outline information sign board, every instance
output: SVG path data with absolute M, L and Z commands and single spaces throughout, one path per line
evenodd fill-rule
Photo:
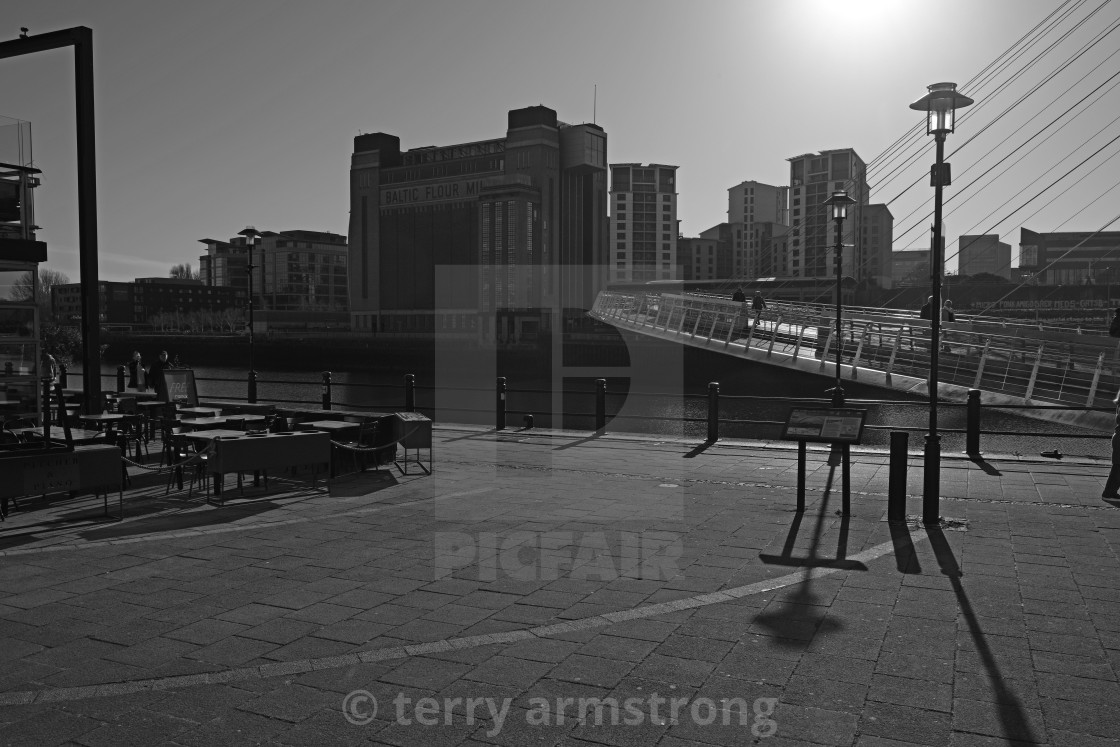
M 786 440 L 852 444 L 859 444 L 861 439 L 866 410 L 839 408 L 792 408 L 783 429 L 782 439 Z
M 192 369 L 168 369 L 163 372 L 166 389 L 166 400 L 181 405 L 198 407 L 198 397 L 194 373 Z

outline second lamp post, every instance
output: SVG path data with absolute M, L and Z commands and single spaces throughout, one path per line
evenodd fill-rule
M 247 399 L 249 403 L 255 403 L 257 399 L 257 376 L 254 364 L 254 322 L 253 249 L 256 242 L 261 238 L 254 226 L 248 226 L 238 234 L 244 236 L 248 251 L 248 258 L 246 270 L 247 274 L 248 316 L 249 360 L 248 383 L 248 394 Z
M 842 407 L 845 403 L 841 377 L 842 343 L 842 254 L 843 250 L 842 235 L 842 225 L 847 213 L 847 207 L 857 201 L 848 196 L 847 191 L 837 191 L 823 204 L 830 206 L 832 219 L 835 221 L 836 229 L 835 262 L 836 274 L 836 293 L 835 304 L 836 308 L 835 331 L 835 347 L 836 353 L 835 376 L 835 388 L 831 391 L 833 407 Z

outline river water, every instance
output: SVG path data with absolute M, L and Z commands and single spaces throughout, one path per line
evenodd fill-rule
M 720 436 L 726 438 L 777 439 L 793 402 L 782 397 L 823 397 L 818 378 L 807 384 L 768 366 L 745 370 L 725 370 L 680 376 L 673 385 L 629 391 L 629 378 L 609 378 L 605 403 L 609 430 L 701 439 L 707 434 L 708 380 L 716 374 L 721 381 Z M 1108 435 L 985 407 L 982 418 L 981 452 L 1038 456 L 1042 451 L 1057 450 L 1066 455 L 1109 459 Z M 593 430 L 595 406 L 593 378 L 564 378 L 558 387 L 549 378 L 510 375 L 506 403 L 508 429 L 522 428 L 525 414 L 532 414 L 537 427 L 559 426 L 575 430 Z M 469 376 L 445 365 L 440 376 L 416 373 L 416 404 L 437 421 L 494 425 L 497 399 L 493 376 Z M 868 410 L 862 444 L 888 447 L 890 430 L 908 431 L 910 451 L 922 450 L 929 412 L 926 401 L 882 401 L 882 391 L 850 388 L 848 406 Z M 370 371 L 333 371 L 331 399 L 335 408 L 404 409 L 404 376 Z M 320 371 L 287 369 L 258 372 L 258 400 L 320 406 L 323 390 Z M 200 398 L 243 399 L 248 395 L 244 369 L 218 366 L 193 366 Z M 964 406 L 940 406 L 938 420 L 944 453 L 965 451 L 964 432 L 966 415 Z M 116 389 L 116 365 L 104 365 L 102 388 L 108 392 Z M 80 386 L 80 368 L 72 369 L 70 386 Z M 993 430 L 1029 435 L 990 435 Z M 553 389 L 565 389 L 565 394 L 554 396 Z

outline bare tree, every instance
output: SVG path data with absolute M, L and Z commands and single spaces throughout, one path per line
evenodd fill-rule
M 38 273 L 38 299 L 35 298 L 35 272 L 30 270 L 20 275 L 12 285 L 8 297 L 13 301 L 25 303 L 35 301 L 39 306 L 41 323 L 53 320 L 53 313 L 51 300 L 52 296 L 51 289 L 56 286 L 69 284 L 70 280 L 68 276 L 61 272 L 40 266 Z
M 193 270 L 190 262 L 171 266 L 169 274 L 170 278 L 195 280 L 200 279 L 199 273 Z

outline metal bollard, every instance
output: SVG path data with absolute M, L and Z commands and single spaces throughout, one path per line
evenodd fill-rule
M 257 403 L 257 374 L 255 370 L 250 370 L 248 373 L 248 403 Z
M 534 427 L 534 416 L 531 414 L 525 414 L 523 418 L 524 426 L 525 429 L 530 429 Z
M 327 410 L 332 410 L 332 376 L 330 371 L 322 371 L 322 409 Z
M 981 455 L 980 446 L 981 416 L 981 390 L 971 388 L 968 393 L 966 412 L 966 453 L 970 456 L 977 457 Z
M 719 437 L 719 382 L 710 382 L 708 386 L 708 427 L 707 442 L 712 443 L 717 441 Z
M 605 429 L 606 419 L 605 397 L 606 389 L 606 379 L 595 379 L 595 432 L 601 432 Z
M 905 522 L 908 448 L 908 433 L 903 431 L 891 431 L 890 436 L 890 456 L 888 486 L 888 522 Z
M 59 382 L 64 389 L 68 386 L 68 369 L 66 365 L 59 363 Z
M 125 365 L 118 365 L 117 372 L 116 391 L 120 393 L 125 391 Z
M 507 382 L 506 377 L 498 377 L 496 383 L 496 401 L 495 405 L 496 409 L 495 417 L 497 430 L 503 430 L 506 426 L 506 396 Z
M 405 411 L 410 412 L 415 412 L 415 375 L 411 374 L 404 375 L 405 397 Z

